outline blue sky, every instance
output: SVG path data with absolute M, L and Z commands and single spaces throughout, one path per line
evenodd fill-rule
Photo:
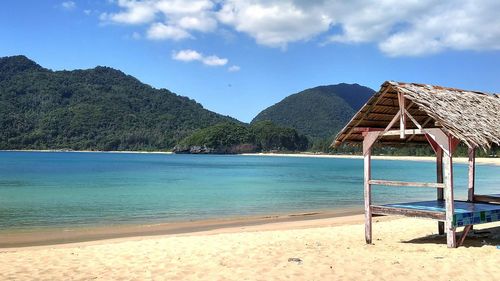
M 260 111 L 289 95 L 310 87 L 344 82 L 361 84 L 377 90 L 385 80 L 426 83 L 489 92 L 500 92 L 500 1 L 476 0 L 437 1 L 433 0 L 411 1 L 382 0 L 378 1 L 268 0 L 155 0 L 135 1 L 129 0 L 33 1 L 2 1 L 0 12 L 0 56 L 23 54 L 45 67 L 56 70 L 88 68 L 103 65 L 119 69 L 157 88 L 166 88 L 178 94 L 192 98 L 211 110 L 248 122 Z

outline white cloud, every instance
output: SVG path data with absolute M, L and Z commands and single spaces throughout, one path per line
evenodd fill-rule
M 205 56 L 203 54 L 191 49 L 185 49 L 187 50 L 182 50 L 177 52 L 173 52 L 172 55 L 172 59 L 187 62 L 198 61 L 208 66 L 223 66 L 227 64 L 229 60 L 226 58 L 221 58 L 215 55 Z
M 185 61 L 185 62 L 202 60 L 203 58 L 203 56 L 198 52 L 194 50 L 186 49 L 188 50 L 182 50 L 178 52 L 174 52 L 172 56 L 172 57 L 174 60 Z
M 188 32 L 183 29 L 176 26 L 169 25 L 162 23 L 155 23 L 150 26 L 147 32 L 147 38 L 150 39 L 157 40 L 170 39 L 175 41 L 192 37 Z
M 195 30 L 203 32 L 209 32 L 214 30 L 217 26 L 217 21 L 214 19 L 206 16 L 200 15 L 196 15 L 198 16 L 185 16 L 181 18 L 177 21 L 178 26 L 184 29 L 189 30 Z
M 233 65 L 229 67 L 228 70 L 230 72 L 237 72 L 241 70 L 241 69 L 240 67 L 236 65 Z
M 76 3 L 73 1 L 65 1 L 61 3 L 61 7 L 66 10 L 72 10 L 76 8 Z
M 256 39 L 257 43 L 273 47 L 280 47 L 284 48 L 289 43 L 299 41 L 307 40 L 323 32 L 328 31 L 332 22 L 332 17 L 321 10 L 321 6 L 309 5 L 298 6 L 292 1 L 249 1 L 229 0 L 224 2 L 222 8 L 218 13 L 218 18 L 221 22 L 234 27 L 238 31 L 246 33 Z
M 189 38 L 193 38 L 192 31 L 203 32 L 211 32 L 217 29 L 217 21 L 214 16 L 213 8 L 215 4 L 210 0 L 145 0 L 141 1 L 131 0 L 118 0 L 116 4 L 122 9 L 116 13 L 102 13 L 100 17 L 101 21 L 123 24 L 137 25 L 146 24 L 150 25 L 147 34 L 148 39 L 161 40 L 169 39 L 174 40 L 179 40 Z
M 83 13 L 86 15 L 90 15 L 92 12 L 92 10 L 86 9 L 82 11 L 84 12 Z
M 117 13 L 105 13 L 100 16 L 103 21 L 134 25 L 145 24 L 149 25 L 148 38 L 157 40 L 164 39 L 178 40 L 195 37 L 199 33 L 215 32 L 219 27 L 246 34 L 252 38 L 259 44 L 271 47 L 285 48 L 289 44 L 300 41 L 317 40 L 331 44 L 375 44 L 384 53 L 389 56 L 415 56 L 431 54 L 449 50 L 500 50 L 500 0 L 379 0 L 375 1 L 357 0 L 346 1 L 338 0 L 142 0 L 118 0 L 116 3 L 120 9 Z
M 210 56 L 204 57 L 202 61 L 205 65 L 214 66 L 223 66 L 227 64 L 228 63 L 228 59 L 224 58 L 219 58 L 218 56 L 212 55 Z
M 129 24 L 141 24 L 153 21 L 155 18 L 156 13 L 156 9 L 154 6 L 154 1 L 146 0 L 147 1 L 124 0 L 119 0 L 115 2 L 119 7 L 123 9 L 120 13 L 101 13 L 101 21 L 109 21 L 118 23 Z

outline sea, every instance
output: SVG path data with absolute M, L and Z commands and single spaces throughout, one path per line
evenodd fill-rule
M 211 219 L 328 212 L 363 209 L 363 161 L 359 159 L 248 156 L 244 155 L 189 155 L 120 153 L 47 152 L 0 152 L 0 232 L 7 231 L 73 227 L 91 227 L 119 225 L 135 225 Z M 375 179 L 434 182 L 436 178 L 435 163 L 414 161 L 373 160 L 372 176 Z M 436 198 L 436 190 L 431 188 L 373 186 L 373 199 L 375 203 L 396 203 Z M 500 186 L 500 166 L 477 165 L 476 178 L 476 192 L 481 194 L 498 193 Z M 455 199 L 466 199 L 467 166 L 463 164 L 454 164 Z

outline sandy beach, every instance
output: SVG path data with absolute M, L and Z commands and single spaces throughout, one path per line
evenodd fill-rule
M 241 155 L 250 156 L 280 157 L 298 157 L 321 158 L 351 159 L 363 159 L 363 156 L 359 155 L 338 155 L 322 154 L 300 153 L 288 153 L 290 154 L 282 153 L 248 153 Z M 436 162 L 435 157 L 421 156 L 372 156 L 372 159 L 377 160 L 383 160 L 406 161 L 417 161 Z M 476 164 L 485 165 L 493 165 L 500 166 L 500 158 L 475 158 Z M 454 157 L 453 159 L 454 163 L 468 163 L 468 158 L 460 157 Z
M 110 151 L 88 150 L 68 150 L 52 149 L 49 149 L 45 150 L 0 150 L 0 151 L 7 152 L 43 152 L 47 153 L 56 152 L 60 152 L 81 153 L 121 153 L 125 154 L 129 153 L 136 154 L 173 154 L 173 152 L 169 151 Z
M 238 155 L 247 156 L 281 157 L 297 157 L 320 158 L 349 159 L 363 159 L 362 155 L 341 155 L 305 153 L 269 153 L 244 153 Z M 174 154 L 173 152 L 165 151 L 92 151 L 52 150 L 2 150 L 0 151 L 13 152 L 63 152 L 86 153 L 118 153 L 149 154 Z M 427 156 L 372 156 L 372 159 L 377 160 L 411 161 L 416 161 L 435 162 L 435 158 Z M 500 166 L 500 158 L 475 158 L 476 164 L 483 165 L 491 165 Z M 460 157 L 454 157 L 453 160 L 456 163 L 468 163 L 468 158 Z
M 474 228 L 478 230 L 488 227 L 491 232 L 486 238 L 481 235 L 466 239 L 465 246 L 455 249 L 448 249 L 444 238 L 436 235 L 436 222 L 429 220 L 389 217 L 374 218 L 374 245 L 365 245 L 363 231 L 363 215 L 280 222 L 249 226 L 227 227 L 206 231 L 172 235 L 144 236 L 68 244 L 17 248 L 4 248 L 0 250 L 0 280 L 7 280 L 476 280 L 497 280 L 500 273 L 500 251 L 496 246 L 500 241 L 500 223 L 480 225 Z

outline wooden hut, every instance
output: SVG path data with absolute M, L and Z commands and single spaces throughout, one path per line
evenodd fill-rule
M 500 196 L 482 195 L 475 195 L 474 185 L 475 167 L 475 152 L 477 148 L 488 149 L 493 143 L 500 144 L 500 96 L 477 92 L 429 85 L 388 81 L 383 84 L 380 89 L 355 115 L 336 137 L 334 144 L 337 146 L 342 143 L 359 143 L 363 145 L 364 165 L 365 230 L 366 243 L 372 243 L 372 215 L 400 215 L 434 219 L 438 221 L 438 230 L 441 235 L 446 231 L 448 247 L 456 247 L 462 243 L 472 225 L 482 223 L 500 220 L 500 203 Z M 418 143 L 429 143 L 436 153 L 437 173 L 437 182 L 409 182 L 375 179 L 371 178 L 371 155 L 372 147 L 375 142 L 389 145 L 393 144 L 406 145 Z M 396 204 L 372 205 L 371 190 L 373 185 L 394 186 L 408 186 L 437 189 L 437 200 Z M 468 201 L 454 201 L 452 155 L 460 141 L 467 145 L 469 153 L 468 188 Z M 456 228 L 464 225 L 464 230 L 458 243 L 456 237 Z

